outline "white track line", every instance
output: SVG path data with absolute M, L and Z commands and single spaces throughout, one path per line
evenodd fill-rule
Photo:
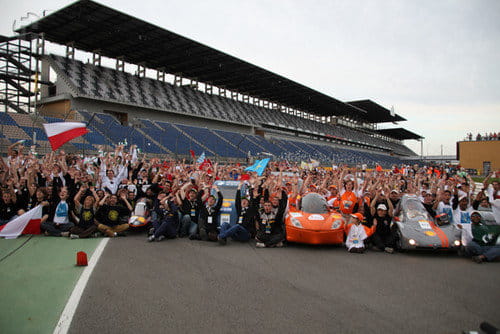
M 93 270 L 97 263 L 110 238 L 104 238 L 98 245 L 92 255 L 87 266 L 82 273 L 66 305 L 54 330 L 53 334 L 66 334 L 68 331 L 72 321 L 74 315 L 82 295 Z

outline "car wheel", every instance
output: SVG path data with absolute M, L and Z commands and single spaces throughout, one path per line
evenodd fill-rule
M 395 232 L 395 239 L 396 247 L 399 252 L 403 252 L 405 251 L 404 247 L 402 234 L 398 227 Z

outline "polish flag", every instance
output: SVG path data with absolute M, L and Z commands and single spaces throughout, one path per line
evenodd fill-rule
M 53 123 L 43 124 L 48 138 L 54 152 L 56 150 L 65 143 L 75 138 L 83 135 L 89 132 L 84 123 L 74 122 L 57 122 Z
M 42 206 L 38 204 L 38 206 L 18 217 L 4 225 L 0 226 L 0 237 L 4 237 L 7 239 L 13 239 L 17 238 L 20 234 L 41 234 L 40 226 L 42 214 Z

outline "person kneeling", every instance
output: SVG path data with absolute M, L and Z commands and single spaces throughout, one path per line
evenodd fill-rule
M 363 253 L 365 249 L 364 240 L 370 236 L 374 233 L 376 226 L 376 222 L 370 229 L 366 226 L 361 224 L 361 223 L 364 218 L 361 213 L 351 214 L 350 222 L 346 228 L 347 239 L 346 237 L 346 246 L 349 252 L 354 253 Z
M 287 196 L 283 190 L 277 211 L 273 211 L 273 207 L 271 201 L 266 201 L 264 204 L 264 210 L 259 216 L 257 224 L 256 247 L 262 248 L 265 247 L 282 247 L 285 237 L 283 225 L 283 218 L 287 203 Z
M 223 196 L 222 194 L 215 185 L 211 187 L 217 192 L 217 201 L 214 195 L 209 195 L 207 199 L 206 204 L 203 206 L 200 205 L 199 216 L 198 221 L 199 233 L 201 240 L 208 241 L 217 241 L 217 237 L 218 233 L 217 228 L 217 222 L 223 201 Z M 205 189 L 208 193 L 210 190 L 210 186 Z

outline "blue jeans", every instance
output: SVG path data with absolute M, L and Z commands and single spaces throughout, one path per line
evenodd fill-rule
M 194 235 L 197 233 L 197 229 L 198 227 L 197 223 L 193 222 L 190 215 L 186 214 L 187 215 L 182 215 L 180 227 L 179 236 L 182 237 Z
M 168 238 L 175 238 L 177 234 L 177 228 L 174 223 L 173 219 L 169 220 L 165 219 L 166 220 L 159 221 L 157 220 L 153 221 L 154 233 L 155 238 L 157 238 L 163 235 Z
M 250 240 L 251 235 L 250 234 L 244 227 L 238 224 L 232 226 L 228 223 L 223 223 L 221 226 L 219 237 L 222 239 L 229 237 L 230 237 L 234 240 L 238 241 L 242 241 L 242 242 Z
M 496 259 L 494 258 L 500 257 L 500 246 L 481 246 L 475 242 L 474 241 L 470 241 L 465 248 L 466 255 L 471 256 L 480 255 L 484 255 L 488 261 L 492 261 Z

